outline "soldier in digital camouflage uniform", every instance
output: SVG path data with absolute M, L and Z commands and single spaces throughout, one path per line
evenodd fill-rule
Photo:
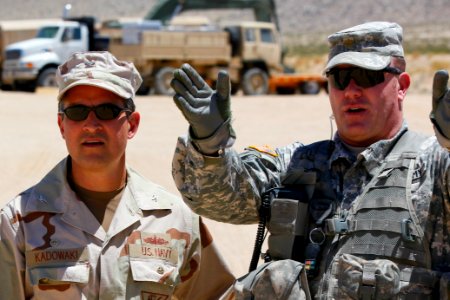
M 127 141 L 136 135 L 141 115 L 135 109 L 134 96 L 142 80 L 135 67 L 130 63 L 118 60 L 108 52 L 74 53 L 58 70 L 57 79 L 59 84 L 58 123 L 62 137 L 65 139 L 69 155 L 64 159 L 38 183 L 20 194 L 3 208 L 0 213 L 0 299 L 26 299 L 217 299 L 235 280 L 217 252 L 211 237 L 202 221 L 178 198 L 157 185 L 148 181 L 126 165 L 125 153 Z
M 449 298 L 450 258 L 450 189 L 449 185 L 450 113 L 450 92 L 447 86 L 448 73 L 442 70 L 435 73 L 433 86 L 431 119 L 437 136 L 427 137 L 410 131 L 403 117 L 403 105 L 411 77 L 407 74 L 402 44 L 402 29 L 398 24 L 385 22 L 369 22 L 329 35 L 330 53 L 324 74 L 328 77 L 329 99 L 338 129 L 333 139 L 305 145 L 298 142 L 275 150 L 250 148 L 239 154 L 231 148 L 236 137 L 231 124 L 229 79 L 225 72 L 219 73 L 216 90 L 211 90 L 190 65 L 184 65 L 174 73 L 172 84 L 176 92 L 174 101 L 190 124 L 188 137 L 179 137 L 173 161 L 174 180 L 186 203 L 199 214 L 218 221 L 237 224 L 258 223 L 262 195 L 275 186 L 310 184 L 313 177 L 314 190 L 309 199 L 307 232 L 311 238 L 294 250 L 315 255 L 311 260 L 305 258 L 311 295 L 318 299 L 443 299 Z M 267 296 L 277 288 L 277 283 L 265 286 Z

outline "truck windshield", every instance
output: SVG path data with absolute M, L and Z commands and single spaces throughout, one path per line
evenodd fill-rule
M 49 26 L 47 27 L 42 27 L 37 33 L 36 38 L 54 38 L 56 35 L 59 29 L 59 27 L 55 26 Z

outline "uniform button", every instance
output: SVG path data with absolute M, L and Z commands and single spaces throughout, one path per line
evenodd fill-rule
M 157 268 L 157 273 L 162 275 L 163 273 L 164 275 L 164 270 L 161 266 Z

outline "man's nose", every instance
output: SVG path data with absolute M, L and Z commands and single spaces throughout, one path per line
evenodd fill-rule
M 90 110 L 87 117 L 84 121 L 84 128 L 87 129 L 96 129 L 100 127 L 101 126 L 101 122 L 97 117 L 94 111 Z
M 358 97 L 361 95 L 362 91 L 363 88 L 358 85 L 357 84 L 352 78 L 349 83 L 345 89 L 344 90 L 345 96 L 350 98 L 354 97 Z

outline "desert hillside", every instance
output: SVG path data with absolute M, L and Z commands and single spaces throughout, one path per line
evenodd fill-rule
M 317 32 L 326 33 L 369 20 L 384 20 L 397 21 L 407 28 L 426 27 L 425 30 L 432 30 L 432 27 L 437 26 L 444 28 L 449 24 L 450 6 L 446 0 L 414 0 L 389 0 L 367 1 L 341 0 L 337 1 L 331 0 L 276 0 L 278 14 L 282 31 L 288 33 L 313 33 Z M 100 0 L 92 1 L 80 0 L 72 2 L 72 8 L 71 12 L 75 15 L 94 15 L 101 20 L 123 17 L 143 18 L 157 0 L 133 0 L 129 1 L 109 0 Z M 63 0 L 21 0 L 9 1 L 1 0 L 0 5 L 0 20 L 21 19 L 50 18 L 61 17 L 64 5 L 71 1 Z
M 413 90 L 420 92 L 428 92 L 430 88 L 432 75 L 437 68 L 450 68 L 450 56 L 445 55 L 450 52 L 450 6 L 447 0 L 395 0 L 363 1 L 345 0 L 276 0 L 279 21 L 284 43 L 289 49 L 288 63 L 300 72 L 320 72 L 326 58 L 326 36 L 333 32 L 362 22 L 374 20 L 396 21 L 404 27 L 405 50 L 408 55 L 408 69 L 413 76 Z M 93 15 L 100 21 L 125 17 L 130 18 L 143 18 L 158 0 L 132 0 L 128 1 L 110 0 L 98 0 L 92 1 L 80 0 L 72 2 L 72 7 L 70 14 L 74 16 L 87 15 Z M 61 17 L 66 0 L 20 0 L 10 1 L 0 0 L 0 20 L 54 18 Z M 219 21 L 224 18 L 243 19 L 252 19 L 252 14 L 248 11 L 232 10 L 225 15 L 216 10 L 197 12 L 189 12 L 193 14 L 204 14 L 214 21 Z

